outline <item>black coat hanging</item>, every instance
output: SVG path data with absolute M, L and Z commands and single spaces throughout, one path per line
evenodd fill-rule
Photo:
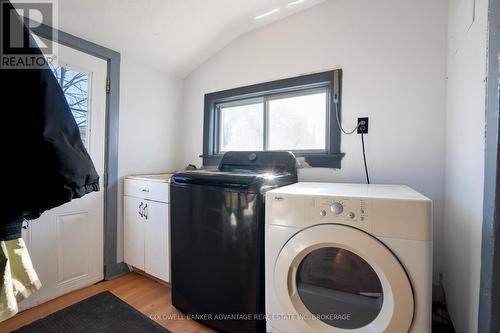
M 51 70 L 46 66 L 42 68 L 2 68 L 0 63 L 0 83 L 1 141 L 2 186 L 4 194 L 0 208 L 0 240 L 14 239 L 21 237 L 21 226 L 23 219 L 36 219 L 46 210 L 56 207 L 93 191 L 99 191 L 99 178 L 92 161 L 80 137 L 80 132 L 61 88 Z M 37 55 L 41 55 L 39 48 L 31 48 L 25 51 Z M 25 40 L 32 39 L 30 32 L 24 25 Z M 4 9 L 1 19 L 3 29 L 6 17 Z M 8 1 L 0 0 L 2 6 Z

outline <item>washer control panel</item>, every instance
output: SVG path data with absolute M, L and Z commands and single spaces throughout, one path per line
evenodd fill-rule
M 339 215 L 343 213 L 344 209 L 344 207 L 342 203 L 340 202 L 333 202 L 330 206 L 330 208 L 331 212 L 335 214 L 335 215 Z
M 313 219 L 319 222 L 330 223 L 338 223 L 349 224 L 365 230 L 369 230 L 369 226 L 371 209 L 371 200 L 364 198 L 342 197 L 313 197 L 308 201 L 307 214 L 309 219 Z

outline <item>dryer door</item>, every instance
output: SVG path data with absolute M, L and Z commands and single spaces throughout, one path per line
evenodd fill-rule
M 306 229 L 293 236 L 282 249 L 276 261 L 274 280 L 277 297 L 288 315 L 292 315 L 293 323 L 301 333 L 322 332 L 326 333 L 341 332 L 357 333 L 374 332 L 407 332 L 411 325 L 414 312 L 414 297 L 407 274 L 395 255 L 382 243 L 371 235 L 349 226 L 334 224 L 323 224 Z

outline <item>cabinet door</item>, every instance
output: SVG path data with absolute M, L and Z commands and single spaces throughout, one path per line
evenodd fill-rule
M 143 208 L 146 203 L 143 199 L 129 196 L 124 196 L 124 259 L 126 263 L 142 270 L 145 268 L 144 262 L 145 256 L 145 225 L 146 219 L 140 215 L 143 214 Z
M 146 200 L 146 207 L 145 211 L 146 215 L 145 258 L 145 271 L 150 274 L 169 283 L 170 277 L 169 267 L 170 257 L 169 249 L 168 206 L 169 204 Z

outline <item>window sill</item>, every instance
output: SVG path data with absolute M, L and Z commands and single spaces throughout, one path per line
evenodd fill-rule
M 345 155 L 345 153 L 323 154 L 308 154 L 294 153 L 297 158 L 304 158 L 305 162 L 311 167 L 336 168 L 340 168 L 342 159 Z M 199 155 L 203 160 L 203 166 L 217 166 L 222 158 L 223 155 Z
M 332 168 L 341 169 L 341 161 L 345 154 L 346 153 L 335 153 L 333 154 L 296 154 L 296 158 L 304 158 L 305 161 L 309 166 L 314 167 Z

